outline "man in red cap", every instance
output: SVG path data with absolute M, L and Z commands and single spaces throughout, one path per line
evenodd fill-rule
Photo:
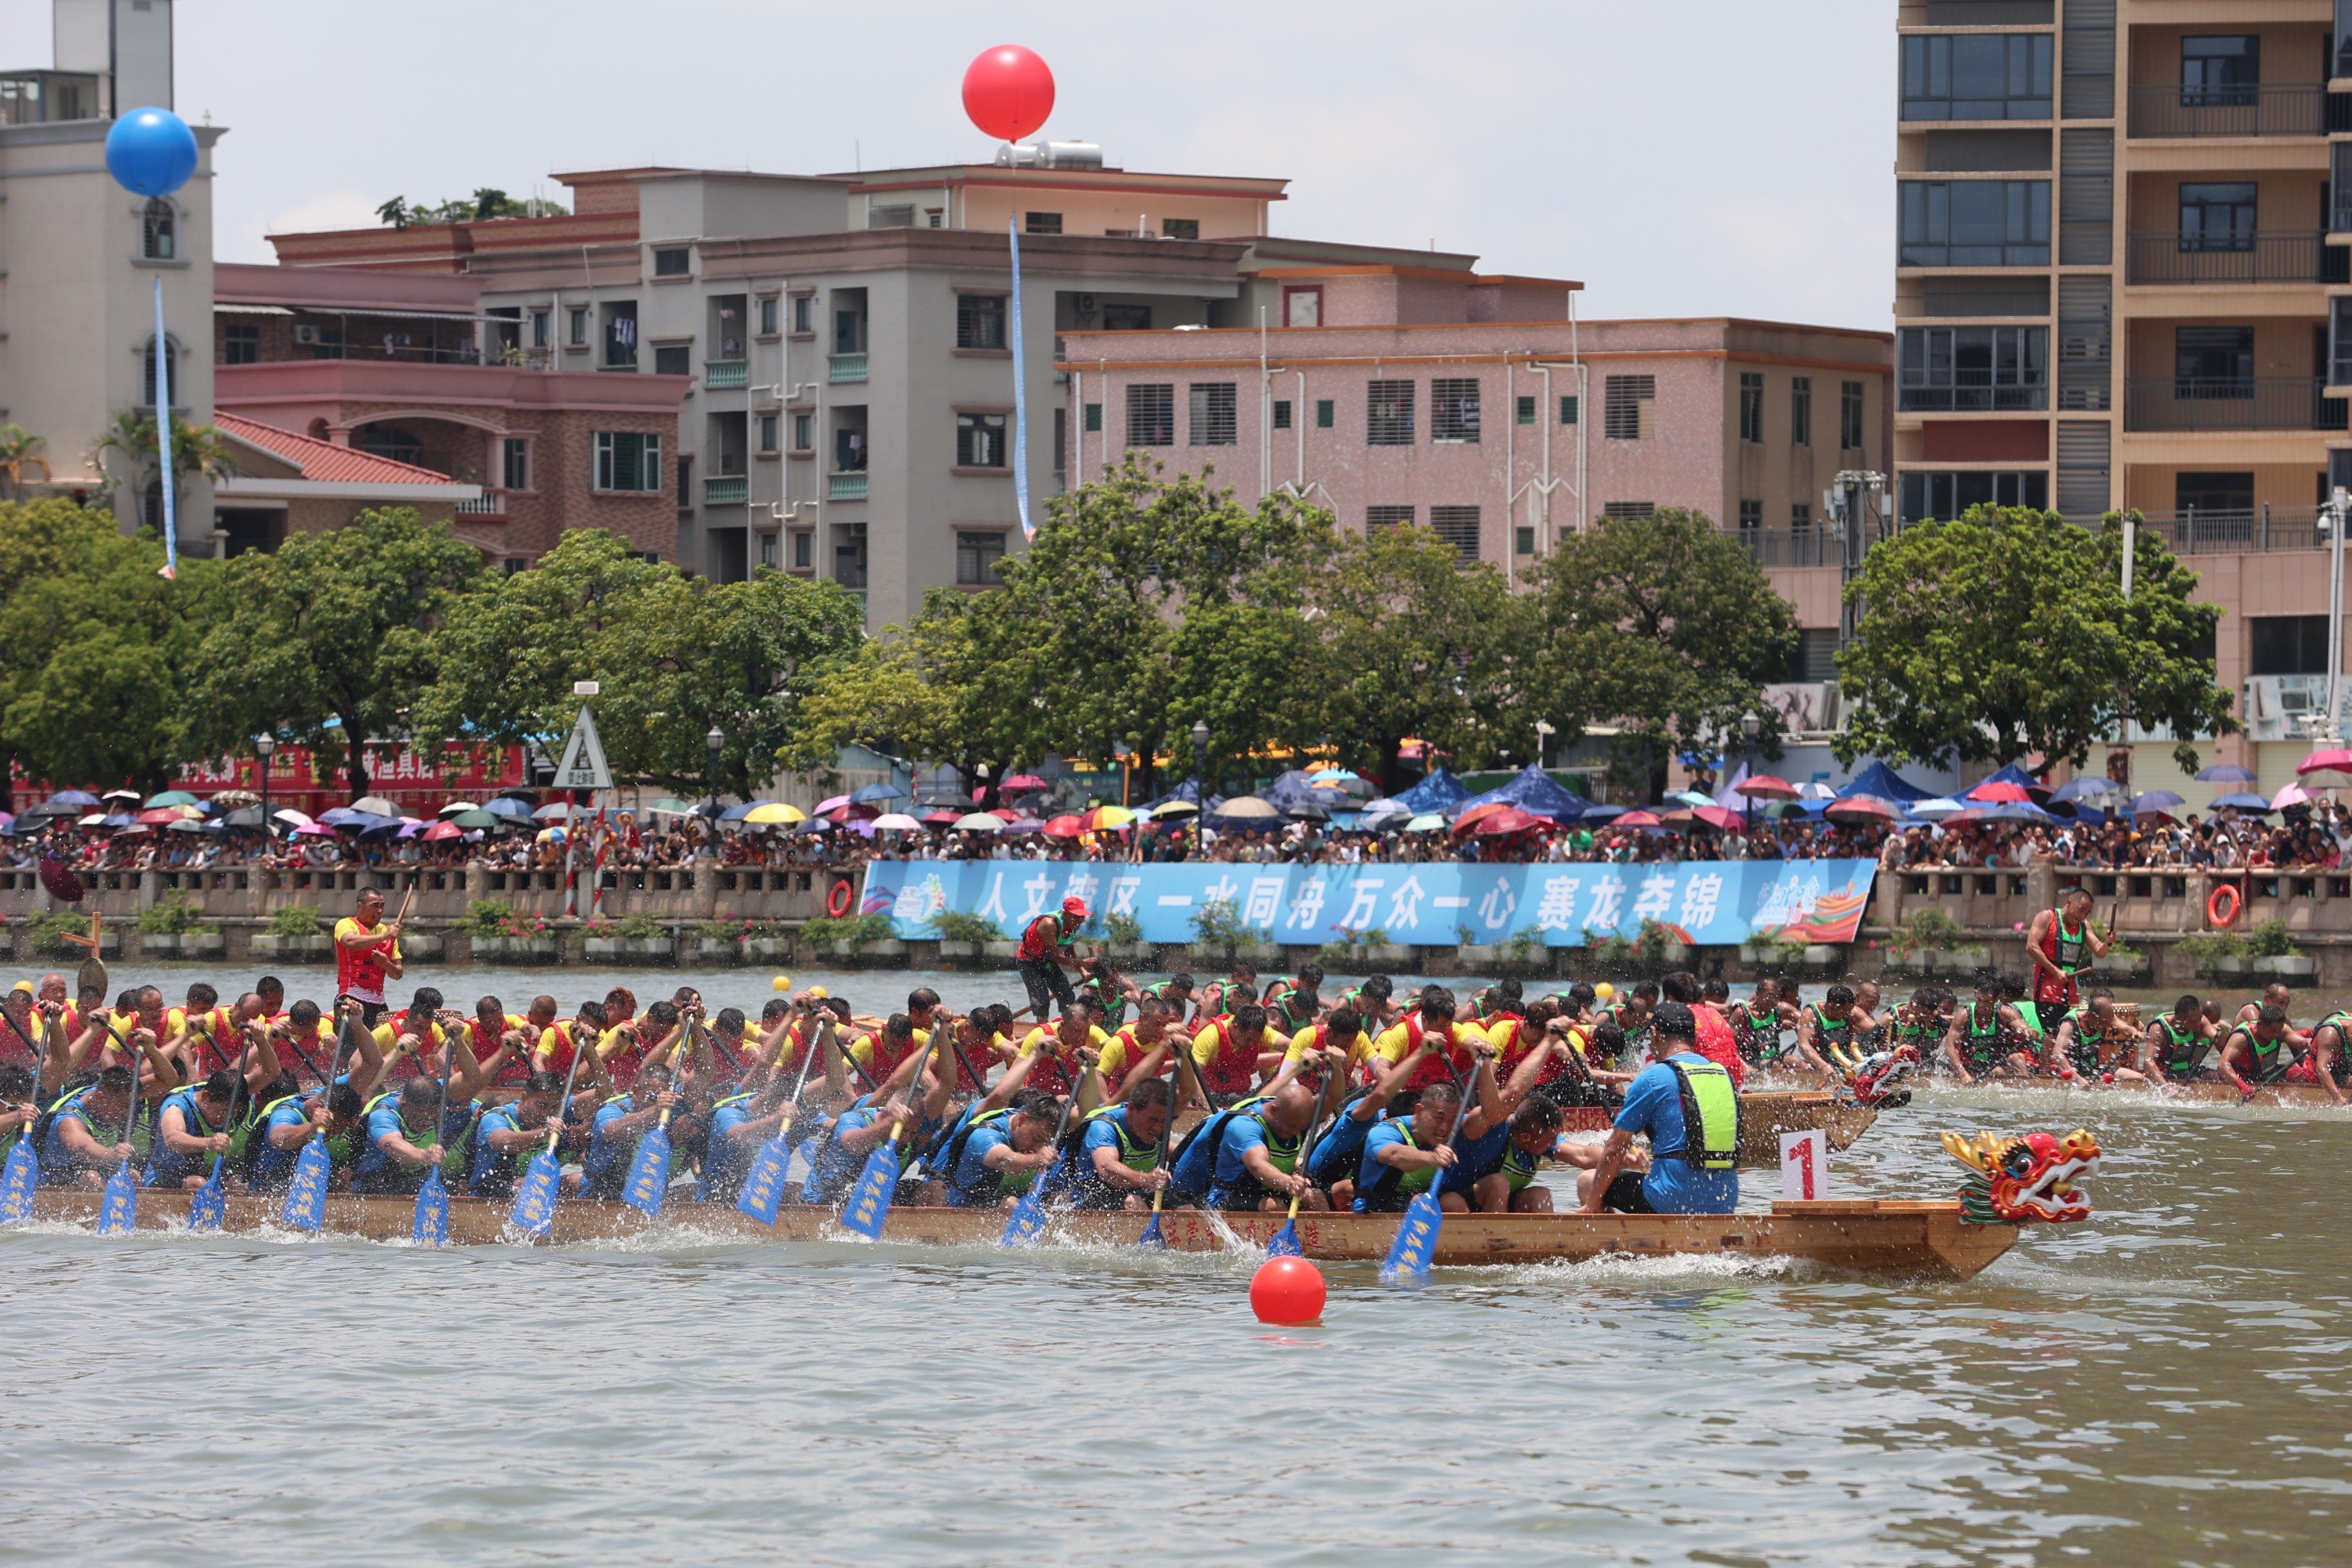
M 1076 999 L 1066 970 L 1076 972 L 1075 942 L 1089 914 L 1083 900 L 1074 896 L 1064 900 L 1058 912 L 1038 916 L 1025 929 L 1016 952 L 1016 965 L 1030 999 L 1030 1011 L 1041 1021 L 1046 1018 L 1050 1002 L 1059 1001 L 1066 1010 Z

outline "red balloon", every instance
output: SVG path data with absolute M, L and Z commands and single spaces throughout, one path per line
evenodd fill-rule
M 1318 1322 L 1327 1300 L 1326 1283 L 1317 1266 L 1302 1257 L 1285 1256 L 1267 1258 L 1257 1269 L 1251 1282 L 1250 1298 L 1253 1310 L 1261 1321 L 1270 1324 L 1294 1326 Z
M 1055 84 L 1049 68 L 1039 56 L 1023 46 L 1006 45 L 990 48 L 976 58 L 968 68 L 961 85 L 962 102 L 971 121 L 987 135 L 1007 142 L 1018 142 L 1043 126 L 1055 103 Z

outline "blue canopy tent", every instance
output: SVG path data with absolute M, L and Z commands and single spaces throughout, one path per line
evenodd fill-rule
M 1935 798 L 1937 792 L 1918 786 L 1893 772 L 1884 762 L 1874 760 L 1862 772 L 1834 793 L 1839 799 L 1868 795 L 1901 803 L 1908 803 Z
M 2045 796 L 2052 793 L 2050 786 L 2015 764 L 2011 763 L 1979 784 L 2001 783 L 2014 784 Z M 1971 784 L 1970 790 L 1979 786 Z M 1961 793 L 1966 799 L 1967 791 Z
M 1580 821 L 1596 804 L 1566 789 L 1534 764 L 1529 764 L 1512 779 L 1497 788 L 1460 800 L 1446 815 L 1457 817 L 1461 812 L 1487 804 L 1504 804 L 1517 806 L 1530 814 L 1566 823 Z
M 1444 812 L 1467 797 L 1470 792 L 1447 770 L 1441 766 L 1410 789 L 1400 793 L 1395 798 L 1419 814 Z

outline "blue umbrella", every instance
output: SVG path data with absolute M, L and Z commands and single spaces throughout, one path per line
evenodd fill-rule
M 2150 791 L 2132 797 L 2126 808 L 2126 814 L 2133 816 L 2167 812 L 2183 805 L 2186 802 L 2181 795 L 2167 791 Z
M 2258 776 L 2253 770 L 2238 764 L 2217 763 L 2209 766 L 2194 775 L 2197 782 L 2212 783 L 2251 784 L 2256 782 Z
M 849 798 L 852 803 L 872 803 L 904 798 L 908 793 L 888 783 L 876 783 L 862 787 L 851 793 Z
M 740 821 L 760 803 L 748 801 L 726 809 L 721 815 L 719 820 L 724 821 Z
M 2243 792 L 2235 792 L 2216 796 L 2210 804 L 2216 808 L 2226 807 L 2259 813 L 2267 813 L 2273 809 L 2269 801 L 2260 795 Z
M 64 790 L 51 795 L 46 805 L 52 806 L 63 806 L 84 807 L 100 805 L 99 798 L 86 792 L 78 790 Z
M 527 802 L 506 796 L 500 796 L 485 803 L 481 809 L 496 816 L 518 821 L 529 821 L 534 815 L 531 805 Z
M 2053 793 L 2051 798 L 2053 803 L 2067 803 L 2122 795 L 2124 792 L 2121 786 L 2103 775 L 2084 775 L 2069 781 Z

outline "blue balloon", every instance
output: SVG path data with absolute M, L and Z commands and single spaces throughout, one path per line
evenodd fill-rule
M 142 107 L 120 117 L 110 130 L 105 145 L 106 164 L 117 182 L 131 192 L 151 198 L 165 196 L 184 184 L 195 170 L 198 158 L 197 142 L 186 122 L 169 110 Z

